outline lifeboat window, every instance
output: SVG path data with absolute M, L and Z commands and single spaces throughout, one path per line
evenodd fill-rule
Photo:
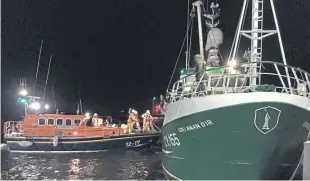
M 71 122 L 72 124 L 71 119 L 67 119 L 65 120 L 66 126 L 71 126 Z
M 48 119 L 47 121 L 47 125 L 54 125 L 54 119 Z
M 38 121 L 38 125 L 45 125 L 45 121 L 47 121 L 43 118 L 40 118 Z
M 81 120 L 77 119 L 74 120 L 74 125 L 77 126 L 80 124 Z
M 57 119 L 56 124 L 59 125 L 63 125 L 63 119 Z

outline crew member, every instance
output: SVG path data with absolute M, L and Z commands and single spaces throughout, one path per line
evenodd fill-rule
M 149 110 L 147 110 L 146 113 L 145 112 L 142 116 L 143 120 L 143 132 L 149 131 L 151 131 L 149 130 L 154 131 L 153 122 L 153 117 L 151 115 Z
M 96 112 L 93 116 L 92 121 L 92 126 L 93 124 L 96 128 L 98 125 L 98 115 Z
M 127 131 L 128 133 L 132 133 L 133 126 L 135 123 L 137 127 L 140 131 L 139 119 L 138 121 L 138 115 L 137 111 L 132 109 L 130 112 L 129 117 L 127 123 Z M 136 124 L 137 123 L 139 124 Z
M 141 130 L 139 120 L 138 113 L 135 109 L 133 113 L 134 115 L 134 120 L 133 125 L 136 125 L 136 127 L 141 133 Z
M 108 116 L 105 121 L 106 122 L 106 126 L 108 126 L 112 125 L 112 117 L 110 116 Z

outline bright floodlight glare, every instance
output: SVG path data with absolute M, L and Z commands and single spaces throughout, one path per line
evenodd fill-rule
M 49 109 L 49 105 L 47 104 L 45 104 L 44 107 L 45 109 Z
M 30 104 L 30 108 L 34 109 L 35 110 L 41 109 L 40 108 L 40 104 L 38 102 L 34 102 Z
M 153 100 L 157 99 L 155 98 L 157 97 L 153 97 Z
M 20 95 L 25 96 L 26 96 L 28 92 L 27 91 L 23 89 L 23 90 L 20 91 Z
M 236 60 L 230 60 L 232 61 L 228 61 L 228 66 L 233 67 L 235 67 L 237 64 Z
M 87 111 L 85 114 L 86 117 L 89 117 L 90 115 L 89 111 L 88 113 Z

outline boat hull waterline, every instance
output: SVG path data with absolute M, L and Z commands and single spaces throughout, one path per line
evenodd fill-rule
M 163 138 L 163 168 L 169 178 L 174 179 L 187 180 L 212 179 L 217 180 L 248 179 L 252 180 L 271 179 L 290 179 L 294 172 L 301 169 L 300 165 L 303 149 L 303 144 L 309 137 L 310 112 L 308 109 L 310 102 L 308 98 L 294 95 L 274 93 L 268 93 L 256 92 L 258 93 L 238 94 L 231 94 L 208 96 L 201 98 L 196 98 L 186 99 L 169 104 L 162 130 Z
M 92 152 L 97 152 L 115 149 L 129 149 L 152 146 L 156 144 L 159 138 L 160 133 L 156 132 L 154 133 L 134 134 L 130 134 L 116 135 L 108 137 L 85 137 L 73 138 L 68 137 L 58 138 L 56 142 L 54 137 L 7 137 L 6 139 L 7 145 L 10 149 L 11 152 L 32 153 L 69 153 Z

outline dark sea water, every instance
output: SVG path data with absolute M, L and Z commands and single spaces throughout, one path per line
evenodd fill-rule
M 57 154 L 26 154 L 14 153 L 2 154 L 1 165 L 1 180 L 21 180 L 28 179 L 26 180 L 48 179 L 83 180 L 95 180 L 99 179 L 118 180 L 161 180 L 165 179 L 161 166 L 161 154 L 152 149 L 141 149 L 137 150 L 120 150 L 97 153 L 69 154 L 55 155 Z

